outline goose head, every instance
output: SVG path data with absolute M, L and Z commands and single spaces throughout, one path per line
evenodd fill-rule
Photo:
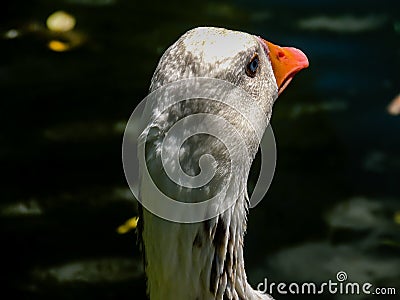
M 308 59 L 301 50 L 290 47 L 280 47 L 260 37 L 246 33 L 219 28 L 209 27 L 201 27 L 190 30 L 183 35 L 165 51 L 153 75 L 150 92 L 165 84 L 182 79 L 194 77 L 210 77 L 225 80 L 242 88 L 256 99 L 260 99 L 271 106 L 277 97 L 287 86 L 297 72 L 308 67 Z

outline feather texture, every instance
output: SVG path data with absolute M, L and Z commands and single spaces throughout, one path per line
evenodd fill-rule
M 162 219 L 143 208 L 139 227 L 141 231 L 149 296 L 151 300 L 226 299 L 273 299 L 252 289 L 248 283 L 244 267 L 243 246 L 248 210 L 247 181 L 252 161 L 257 151 L 259 141 L 251 132 L 251 127 L 242 116 L 231 108 L 217 102 L 205 102 L 202 98 L 180 102 L 162 113 L 155 105 L 152 120 L 140 138 L 140 142 L 145 144 L 146 166 L 141 166 L 142 170 L 146 167 L 159 188 L 172 198 L 185 202 L 196 202 L 218 192 L 227 179 L 226 174 L 232 169 L 239 179 L 234 182 L 233 190 L 228 190 L 221 202 L 234 197 L 238 198 L 231 207 L 218 216 L 203 222 L 188 224 L 176 223 Z M 169 83 L 185 78 L 202 77 L 218 78 L 229 82 L 244 89 L 262 110 L 266 119 L 258 121 L 268 123 L 272 112 L 272 106 L 277 96 L 278 91 L 269 59 L 265 50 L 256 37 L 249 34 L 218 28 L 196 28 L 186 33 L 164 53 L 153 76 L 150 91 L 153 91 Z M 180 147 L 168 149 L 173 153 L 178 153 L 183 171 L 192 176 L 199 172 L 199 158 L 206 153 L 211 153 L 218 163 L 215 178 L 201 189 L 196 191 L 176 186 L 164 172 L 161 157 L 161 146 L 163 139 L 174 124 L 185 117 L 199 113 L 210 113 L 224 117 L 237 127 L 246 138 L 245 145 L 249 155 L 241 158 L 240 165 L 230 165 L 228 151 L 220 141 L 214 137 L 205 135 L 193 136 Z M 142 203 L 153 201 L 158 194 L 147 180 L 140 180 L 140 198 Z M 258 54 L 260 62 L 259 75 L 251 79 L 244 70 L 254 53 Z M 226 134 L 223 128 L 219 128 L 222 134 Z

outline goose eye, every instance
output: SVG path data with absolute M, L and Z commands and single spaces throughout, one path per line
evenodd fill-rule
M 246 67 L 246 74 L 251 77 L 254 77 L 256 74 L 257 70 L 259 66 L 259 59 L 257 54 L 254 54 L 254 55 Z

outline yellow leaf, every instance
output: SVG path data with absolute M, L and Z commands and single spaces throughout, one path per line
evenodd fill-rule
M 138 224 L 139 217 L 135 217 L 128 219 L 124 224 L 120 225 L 117 229 L 117 233 L 121 234 L 125 234 L 133 229 L 135 229 L 137 226 L 137 222 Z
M 60 41 L 54 40 L 53 40 L 49 42 L 48 47 L 52 50 L 56 52 L 62 52 L 66 51 L 70 49 L 70 46 L 67 44 Z
M 56 11 L 47 18 L 46 23 L 47 26 L 49 30 L 59 32 L 65 32 L 71 30 L 75 27 L 76 23 L 76 22 L 75 18 L 71 15 L 63 11 Z

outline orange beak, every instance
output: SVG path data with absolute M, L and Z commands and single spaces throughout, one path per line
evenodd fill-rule
M 287 47 L 281 47 L 276 45 L 261 38 L 260 37 L 261 42 L 265 44 L 266 48 L 268 48 L 269 52 L 268 54 L 270 58 L 277 85 L 278 85 L 278 94 L 279 96 L 288 85 L 293 78 L 296 73 L 303 69 L 308 67 L 309 63 L 307 58 L 305 54 L 300 50 L 295 48 Z

